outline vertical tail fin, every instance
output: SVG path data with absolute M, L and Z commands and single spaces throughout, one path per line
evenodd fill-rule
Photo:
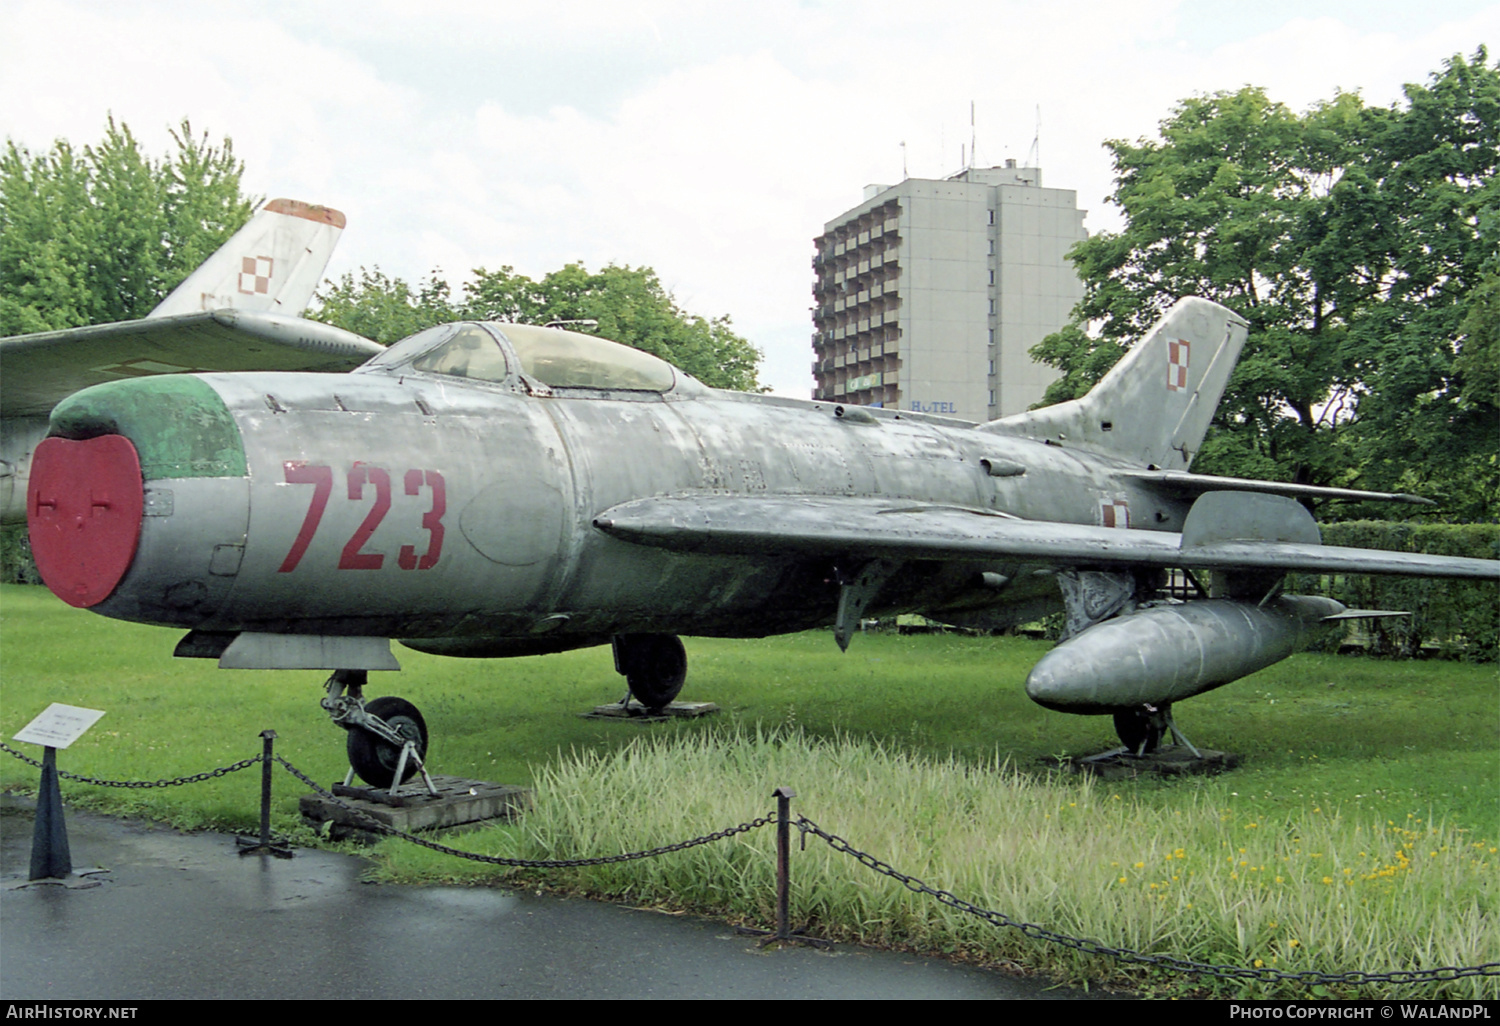
M 310 302 L 346 221 L 343 214 L 334 209 L 278 198 L 264 205 L 251 219 L 147 316 L 152 318 L 223 309 L 236 309 L 299 316 Z
M 1179 300 L 1143 340 L 1135 345 L 1085 396 L 1072 401 L 990 422 L 984 430 L 1051 442 L 1115 457 L 1143 466 L 1180 470 L 1187 468 L 1201 443 L 1248 334 L 1248 323 L 1223 306 L 1195 297 Z

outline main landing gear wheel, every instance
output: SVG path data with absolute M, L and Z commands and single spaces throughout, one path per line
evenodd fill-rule
M 373 787 L 388 789 L 392 786 L 402 749 L 356 726 L 347 734 L 347 752 L 350 763 L 357 775 Z M 396 697 L 382 697 L 369 702 L 365 707 L 366 714 L 384 720 L 399 736 L 414 742 L 417 754 L 425 761 L 428 743 L 428 733 L 424 718 L 413 704 Z M 416 773 L 418 766 L 415 760 L 408 760 L 402 776 L 402 783 Z
M 1167 730 L 1167 720 L 1164 711 L 1150 706 L 1116 712 L 1113 718 L 1117 735 L 1123 745 L 1136 755 L 1145 755 L 1156 751 Z
M 630 693 L 650 712 L 659 712 L 675 699 L 684 685 L 687 670 L 685 648 L 676 635 L 638 634 L 617 636 L 614 640 L 617 670 L 626 676 Z

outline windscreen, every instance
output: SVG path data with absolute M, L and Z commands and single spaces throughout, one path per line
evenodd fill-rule
M 497 342 L 488 332 L 476 325 L 466 325 L 447 341 L 412 361 L 411 367 L 418 371 L 491 382 L 503 382 L 507 375 L 507 366 L 504 354 Z
M 513 345 L 525 374 L 551 388 L 580 388 L 664 392 L 672 388 L 676 376 L 671 365 L 643 351 L 590 335 L 536 326 L 505 324 L 496 326 Z

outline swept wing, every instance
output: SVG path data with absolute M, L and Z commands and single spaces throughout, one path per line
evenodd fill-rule
M 715 554 L 797 554 L 849 558 L 954 561 L 996 559 L 1062 567 L 1179 567 L 1191 569 L 1264 570 L 1316 573 L 1356 573 L 1500 580 L 1500 561 L 1327 546 L 1306 542 L 1222 540 L 1184 546 L 1182 534 L 1024 520 L 984 510 L 867 498 L 771 496 L 742 497 L 709 495 L 642 499 L 615 506 L 596 517 L 594 526 L 623 540 L 670 549 Z

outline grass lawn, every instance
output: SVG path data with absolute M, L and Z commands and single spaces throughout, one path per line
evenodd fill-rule
M 1021 682 L 1048 644 L 1013 638 L 863 634 L 841 655 L 826 631 L 758 641 L 687 640 L 690 674 L 683 698 L 717 701 L 724 714 L 708 720 L 652 726 L 579 719 L 578 713 L 624 694 L 607 648 L 505 662 L 429 657 L 395 646 L 403 672 L 373 675 L 369 694 L 399 694 L 421 707 L 432 733 L 433 771 L 539 786 L 543 806 L 521 826 L 469 835 L 473 849 L 529 857 L 562 857 L 665 844 L 766 813 L 774 785 L 792 786 L 800 812 L 892 864 L 972 900 L 1057 930 L 1204 960 L 1347 971 L 1500 960 L 1500 896 L 1495 849 L 1500 837 L 1500 696 L 1496 666 L 1302 655 L 1176 708 L 1178 723 L 1198 745 L 1244 753 L 1245 767 L 1221 777 L 1105 785 L 1046 780 L 1039 758 L 1092 752 L 1115 744 L 1108 718 L 1053 714 L 1026 700 Z M 120 623 L 66 607 L 41 588 L 0 586 L 0 726 L 7 739 L 53 700 L 107 711 L 103 720 L 58 759 L 62 769 L 112 779 L 158 779 L 199 772 L 258 753 L 261 729 L 277 730 L 277 751 L 319 781 L 343 777 L 343 737 L 317 706 L 324 672 L 220 671 L 211 661 L 171 659 L 180 632 Z M 1025 940 L 997 942 L 882 887 L 812 855 L 800 878 L 824 883 L 799 899 L 801 914 L 832 934 L 1034 964 L 1096 980 L 1112 971 L 1095 959 L 1050 955 Z M 623 868 L 552 878 L 575 889 L 750 919 L 763 916 L 760 862 L 771 832 L 759 838 Z M 258 816 L 257 770 L 187 787 L 127 791 L 64 783 L 67 801 L 194 826 L 251 828 Z M 379 849 L 387 879 L 488 879 L 494 876 L 388 841 Z M 277 775 L 277 828 L 294 829 L 299 784 Z M 33 789 L 39 771 L 12 758 L 0 758 L 0 787 Z M 1473 979 L 1407 996 L 1483 994 Z

